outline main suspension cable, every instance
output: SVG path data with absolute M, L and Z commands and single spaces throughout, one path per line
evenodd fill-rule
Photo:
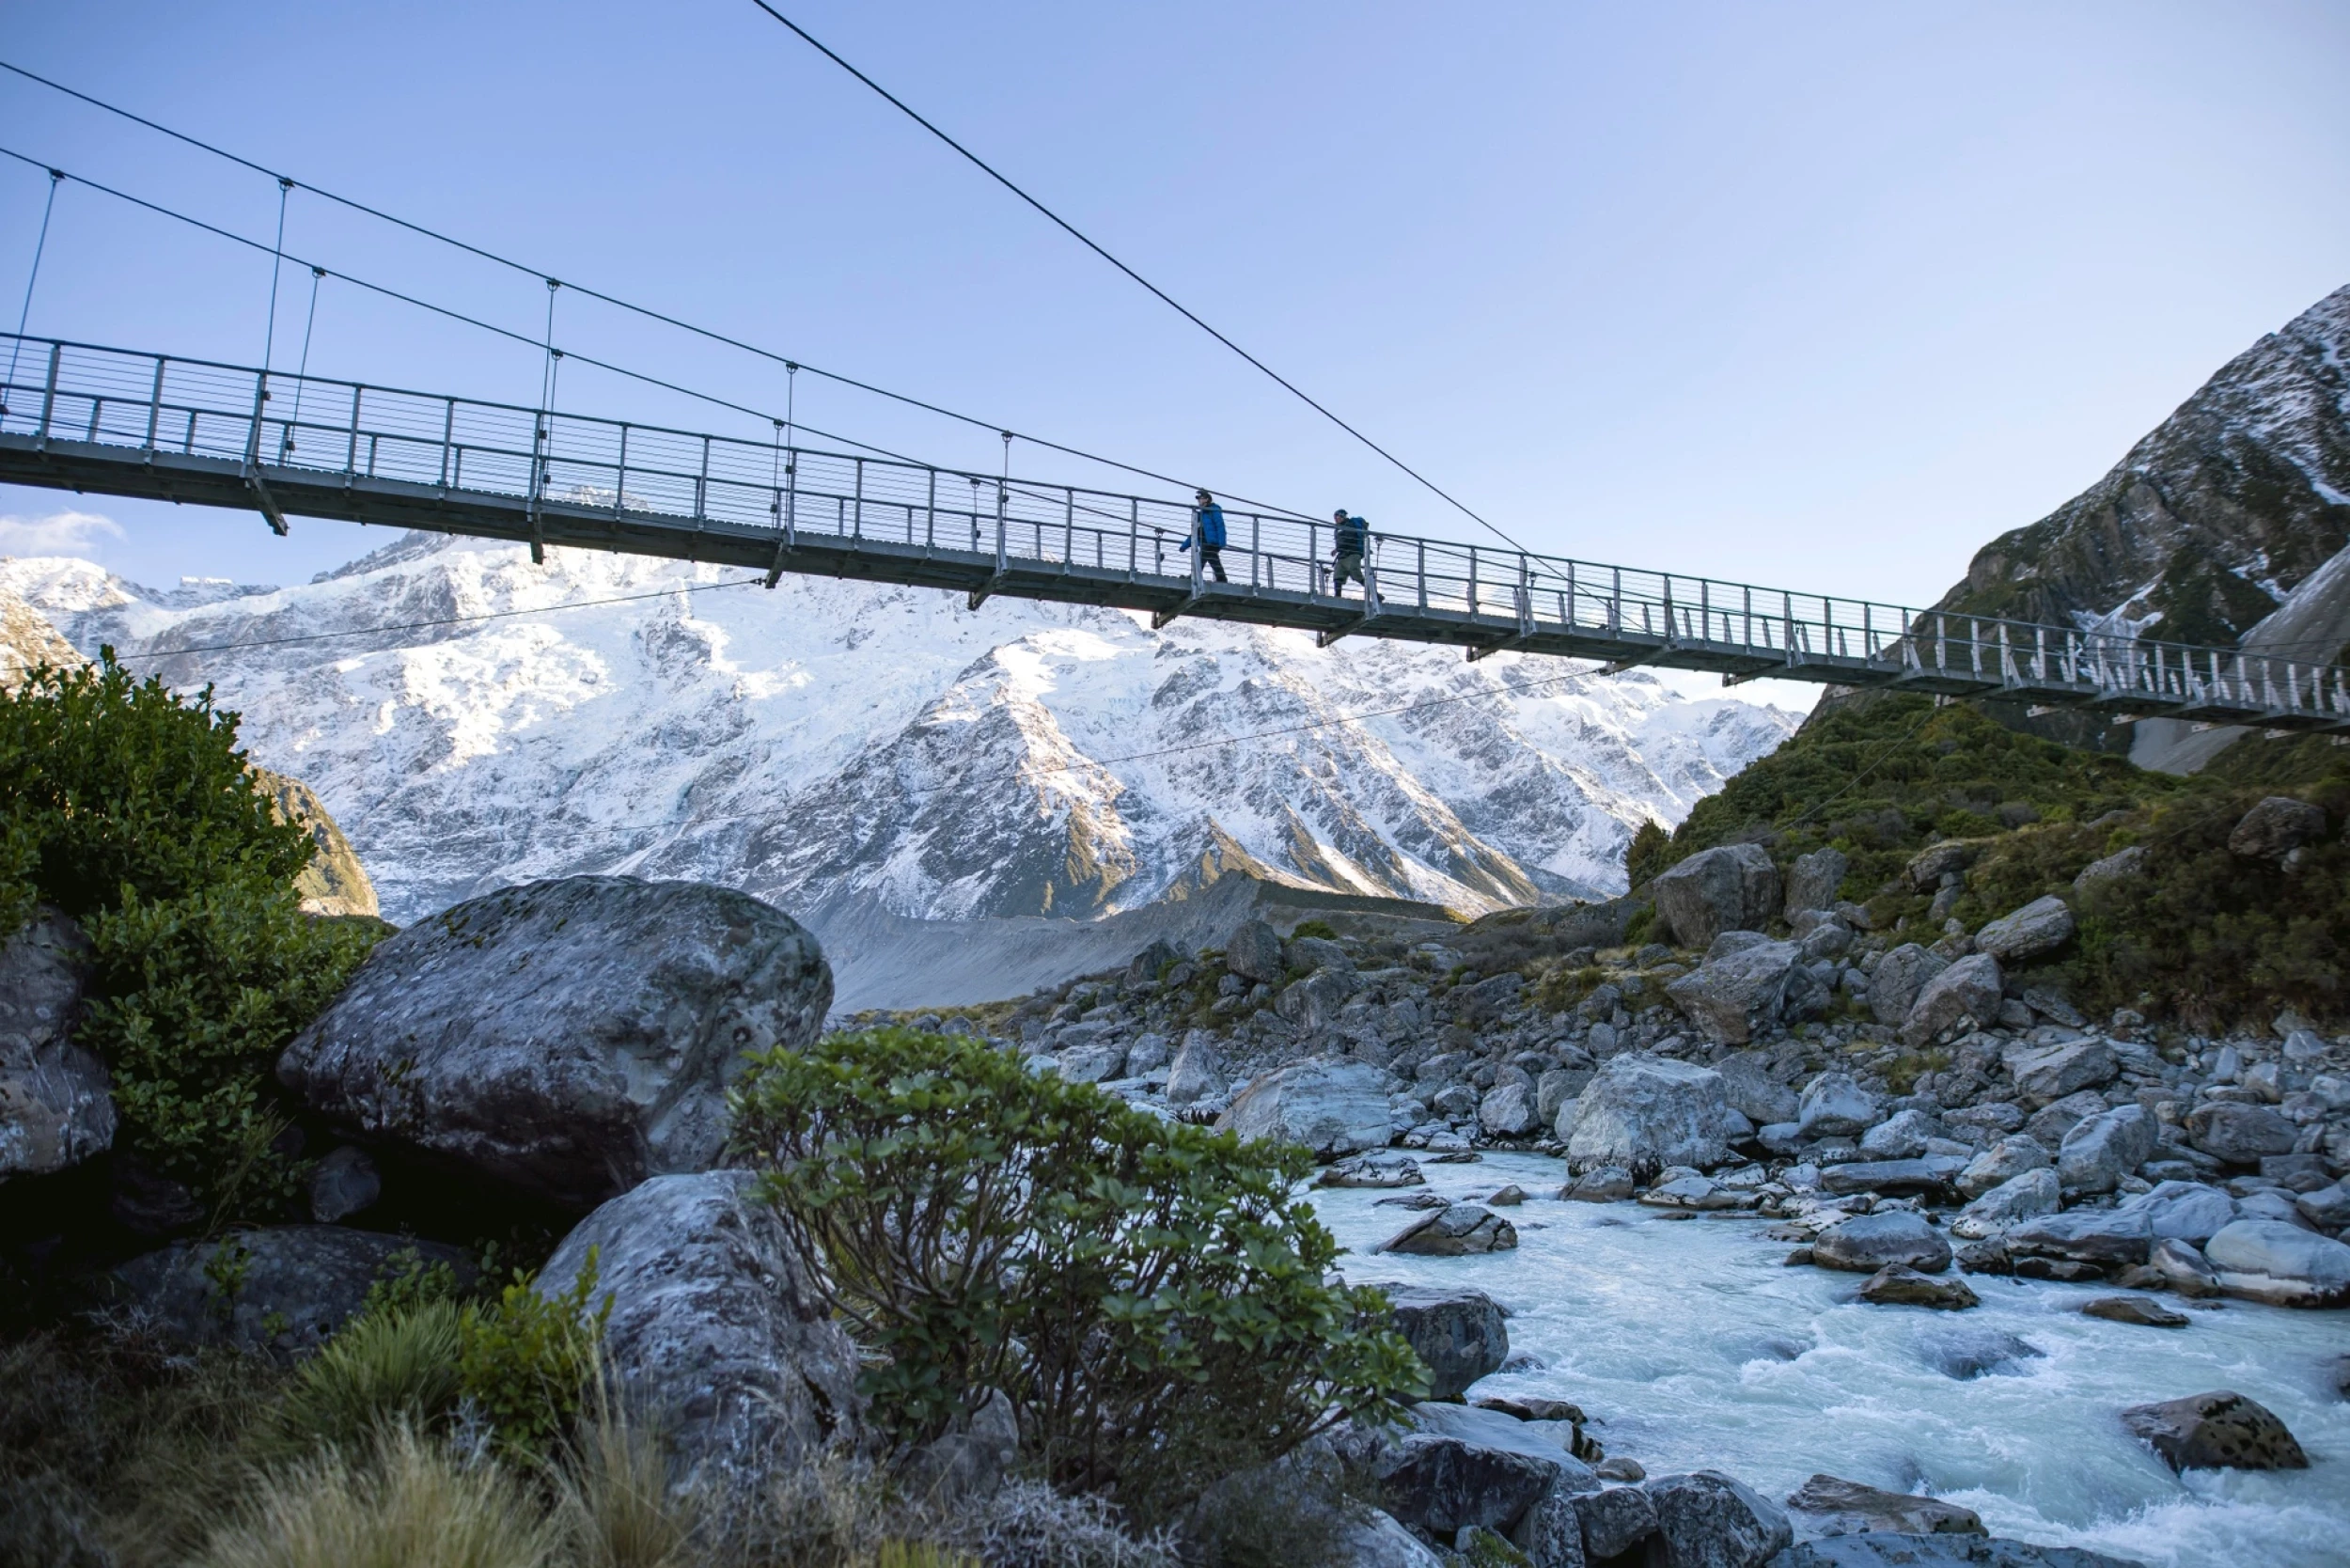
M 543 279 L 550 271 L 519 261 L 430 227 L 289 176 L 223 148 L 0 58 L 1 70 L 243 168 L 292 185 L 349 210 L 444 244 L 509 270 Z M 580 295 L 729 348 L 787 367 L 793 366 L 829 381 L 980 430 L 1001 431 L 1002 422 L 983 419 L 840 373 L 807 364 L 729 335 L 575 282 L 565 284 Z M 1196 482 L 1022 431 L 1021 438 L 1037 447 L 1189 491 L 1198 487 Z M 1263 513 L 1303 520 L 1308 513 L 1233 494 L 1231 498 Z
M 763 0 L 750 2 L 776 21 L 1100 258 L 1325 418 L 1459 511 L 1523 553 L 1531 553 L 1527 547 L 1295 384 L 1134 269 L 789 18 Z

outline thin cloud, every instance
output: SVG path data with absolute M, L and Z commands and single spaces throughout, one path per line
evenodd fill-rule
M 42 517 L 0 516 L 0 557 L 93 557 L 104 542 L 124 539 L 123 527 L 105 515 L 68 510 Z

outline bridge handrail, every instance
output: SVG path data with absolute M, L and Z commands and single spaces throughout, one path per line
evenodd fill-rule
M 1331 524 L 1272 510 L 1227 509 L 1226 564 L 1236 581 L 1221 588 L 1173 548 L 1191 532 L 1188 500 L 954 468 L 793 442 L 751 440 L 663 425 L 44 337 L 0 333 L 12 367 L 0 392 L 0 432 L 240 458 L 251 469 L 296 468 L 525 497 L 531 506 L 583 506 L 725 528 L 808 533 L 994 556 L 1002 563 L 1081 565 L 1189 585 L 1194 594 L 1247 590 L 1336 600 Z M 1373 529 L 1356 600 L 1370 618 L 1394 607 L 1516 629 L 1521 639 L 1558 628 L 1666 648 L 1696 645 L 1787 664 L 1852 661 L 1989 690 L 2110 693 L 2160 705 L 2350 716 L 2350 671 L 2328 662 L 1826 596 Z

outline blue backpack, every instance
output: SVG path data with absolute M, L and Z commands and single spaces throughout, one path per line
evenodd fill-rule
M 1338 525 L 1336 531 L 1336 546 L 1338 554 L 1364 554 L 1367 540 L 1367 520 L 1350 514 L 1342 525 Z

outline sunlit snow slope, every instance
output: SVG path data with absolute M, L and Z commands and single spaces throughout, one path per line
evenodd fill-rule
M 1091 915 L 1131 907 L 1232 868 L 1339 890 L 1430 900 L 1469 911 L 1621 887 L 1623 842 L 1643 819 L 1669 822 L 1792 730 L 1797 716 L 1734 698 L 1684 699 L 1643 673 L 1597 678 L 1559 662 L 1504 655 L 1468 666 L 1458 653 L 1361 640 L 1317 651 L 1306 635 L 1181 621 L 1160 634 L 1125 612 L 995 601 L 975 613 L 946 593 L 792 577 L 767 591 L 728 570 L 556 550 L 538 568 L 521 548 L 413 535 L 310 585 L 274 590 L 202 582 L 158 593 L 63 557 L 0 561 L 0 579 L 90 653 L 106 641 L 180 686 L 213 682 L 258 761 L 308 781 L 356 843 L 390 918 L 403 922 L 501 883 L 573 871 L 612 870 L 730 883 L 799 911 L 851 898 L 907 916 Z M 502 619 L 416 626 L 490 612 Z

